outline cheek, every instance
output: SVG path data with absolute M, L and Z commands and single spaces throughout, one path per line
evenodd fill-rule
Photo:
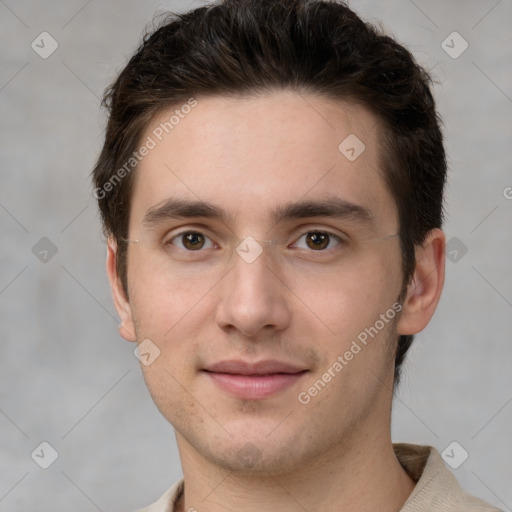
M 354 259 L 336 267 L 313 271 L 294 272 L 294 278 L 289 280 L 290 288 L 298 299 L 296 307 L 303 310 L 306 318 L 316 319 L 316 326 L 332 340 L 350 340 L 363 330 L 371 325 L 395 303 L 401 288 L 400 261 L 394 250 L 388 250 L 386 255 L 371 254 Z
M 182 271 L 170 268 L 167 262 L 160 262 L 143 251 L 134 251 L 130 256 L 128 268 L 128 281 L 132 311 L 140 336 L 153 337 L 163 341 L 172 336 L 174 331 L 180 330 L 181 325 L 187 323 L 187 317 L 200 311 L 202 306 L 201 299 L 211 287 L 208 281 L 193 274 L 188 275 Z
M 132 283 L 130 290 L 132 311 L 138 341 L 149 339 L 156 345 L 160 355 L 149 365 L 140 364 L 146 384 L 155 403 L 164 416 L 176 420 L 182 410 L 192 411 L 196 404 L 189 394 L 183 392 L 184 387 L 188 389 L 196 370 L 195 364 L 196 356 L 200 349 L 200 340 L 204 340 L 200 330 L 211 321 L 206 310 L 207 302 L 203 299 L 204 293 L 180 278 L 169 277 L 169 273 L 160 273 L 154 268 L 146 268 L 134 264 L 131 270 L 136 278 Z

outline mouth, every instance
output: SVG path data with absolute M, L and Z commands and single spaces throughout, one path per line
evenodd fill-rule
M 252 363 L 236 360 L 218 362 L 202 370 L 212 381 L 215 385 L 224 391 L 238 398 L 246 399 L 259 400 L 272 396 L 298 382 L 309 370 L 300 366 L 274 360 L 268 360 Z

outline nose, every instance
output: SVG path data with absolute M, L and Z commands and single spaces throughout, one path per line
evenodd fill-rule
M 221 297 L 216 312 L 216 321 L 218 326 L 224 330 L 235 330 L 246 337 L 255 337 L 263 330 L 271 330 L 278 331 L 286 329 L 290 322 L 291 314 L 289 302 L 289 292 L 279 273 L 279 268 L 271 262 L 264 251 L 253 261 L 244 258 L 242 251 L 239 254 L 234 254 L 234 266 L 223 281 L 220 291 Z

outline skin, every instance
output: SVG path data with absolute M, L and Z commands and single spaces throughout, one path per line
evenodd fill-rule
M 150 366 L 141 365 L 151 396 L 166 419 L 174 426 L 186 485 L 177 510 L 239 511 L 366 510 L 398 511 L 415 487 L 392 451 L 390 427 L 394 352 L 397 335 L 418 333 L 427 325 L 438 303 L 444 279 L 444 234 L 436 228 L 416 250 L 416 269 L 403 300 L 401 314 L 387 324 L 306 406 L 296 399 L 327 371 L 364 329 L 372 326 L 396 301 L 403 287 L 399 238 L 383 238 L 398 232 L 397 208 L 379 169 L 378 121 L 366 108 L 316 96 L 284 91 L 239 98 L 219 97 L 198 98 L 198 105 L 145 157 L 136 171 L 130 217 L 130 239 L 139 241 L 128 246 L 128 299 L 115 269 L 116 243 L 108 241 L 107 269 L 121 322 L 120 333 L 128 341 L 152 340 L 161 354 Z M 259 360 L 276 358 L 308 369 L 293 385 L 262 400 L 236 398 L 216 386 L 202 368 L 225 359 Z M 269 213 L 279 206 L 305 200 L 320 201 L 338 197 L 370 210 L 370 219 L 328 217 L 294 218 L 276 223 Z M 143 217 L 170 198 L 211 203 L 227 212 L 226 219 L 192 218 L 167 219 L 150 227 L 143 224 Z M 213 242 L 199 253 L 184 248 L 174 236 L 185 228 L 203 232 Z M 250 265 L 233 250 L 247 236 L 280 243 L 260 243 L 263 253 Z M 337 147 L 351 132 L 364 142 L 366 149 L 355 161 L 349 161 Z M 317 230 L 344 236 L 340 246 L 334 238 L 323 251 L 308 247 L 306 233 Z M 144 137 L 169 116 L 168 111 L 154 120 Z M 252 465 L 242 454 L 251 451 Z

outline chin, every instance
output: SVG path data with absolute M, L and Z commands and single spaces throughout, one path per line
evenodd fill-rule
M 273 421 L 270 427 L 267 421 L 259 425 L 245 421 L 243 427 L 240 421 L 232 424 L 224 423 L 226 430 L 216 428 L 216 434 L 212 436 L 212 431 L 207 431 L 212 426 L 208 425 L 204 431 L 192 431 L 188 429 L 176 429 L 178 436 L 178 444 L 184 441 L 203 459 L 229 472 L 236 472 L 240 474 L 268 476 L 283 474 L 288 472 L 295 471 L 317 455 L 321 447 L 311 441 L 314 435 L 304 435 L 305 429 L 301 430 L 302 436 L 296 432 L 286 431 L 279 433 L 276 428 L 280 421 Z
M 282 444 L 278 447 L 268 444 L 262 447 L 261 443 L 256 444 L 250 441 L 246 441 L 229 447 L 229 451 L 219 451 L 218 449 L 213 453 L 203 454 L 218 466 L 222 467 L 228 471 L 253 476 L 258 475 L 265 476 L 282 474 L 296 469 L 302 458 L 293 445 L 293 442 L 288 446 Z

